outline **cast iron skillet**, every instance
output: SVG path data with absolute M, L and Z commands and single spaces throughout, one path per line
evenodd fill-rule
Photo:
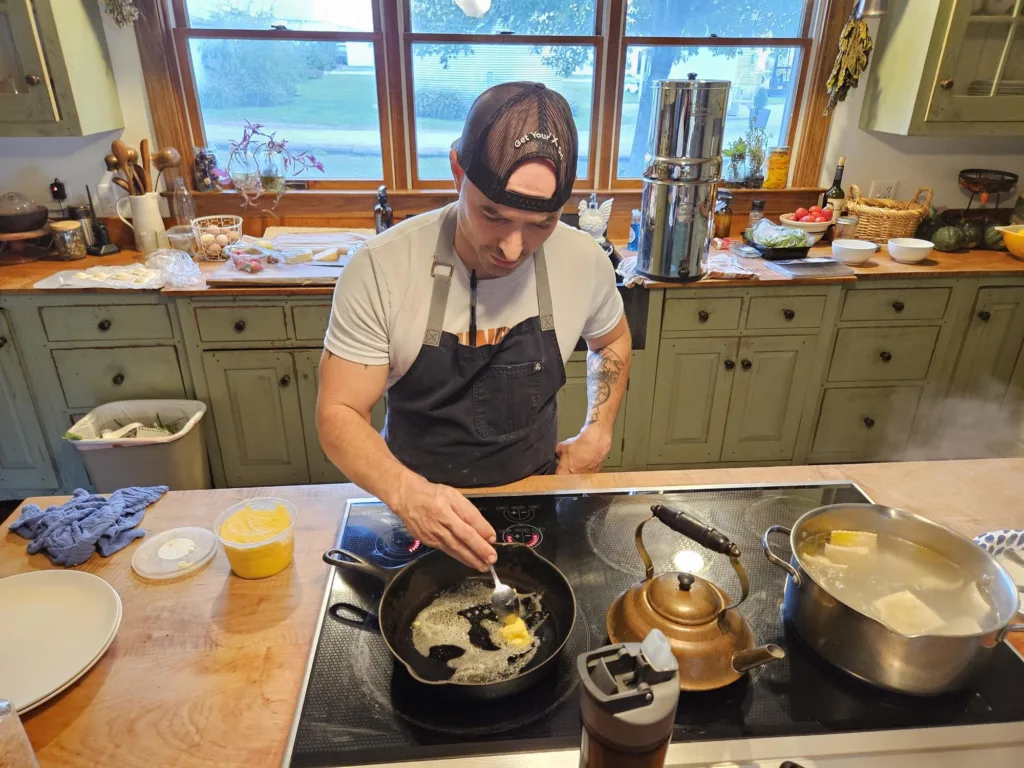
M 454 671 L 445 663 L 462 651 L 446 646 L 433 649 L 429 657 L 422 656 L 413 646 L 411 625 L 416 615 L 441 593 L 468 579 L 479 580 L 493 587 L 490 576 L 468 568 L 441 551 L 434 551 L 399 569 L 390 570 L 379 567 L 350 552 L 333 548 L 322 557 L 330 565 L 371 575 L 385 582 L 377 617 L 382 637 L 394 657 L 405 666 L 414 679 L 427 685 L 444 686 L 447 692 L 462 699 L 497 699 L 520 691 L 537 682 L 552 669 L 573 628 L 575 617 L 576 601 L 571 586 L 559 569 L 524 544 L 494 544 L 498 557 L 495 569 L 500 579 L 522 593 L 541 593 L 542 611 L 527 612 L 523 619 L 541 642 L 532 660 L 514 677 L 493 683 L 462 683 L 449 680 Z M 370 616 L 363 610 L 346 603 L 337 603 L 329 609 L 335 619 L 366 628 Z M 487 647 L 490 642 L 485 629 L 474 623 L 469 638 L 479 647 Z M 469 620 L 494 615 L 488 603 Z M 358 615 L 358 621 L 348 617 L 346 613 Z

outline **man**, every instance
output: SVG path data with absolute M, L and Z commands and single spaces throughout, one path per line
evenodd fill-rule
M 328 457 L 354 482 L 384 501 L 418 539 L 481 571 L 496 560 L 494 530 L 457 488 L 501 485 L 533 474 L 597 472 L 610 449 L 613 425 L 628 377 L 631 343 L 611 263 L 589 235 L 559 223 L 559 213 L 571 194 L 577 163 L 577 130 L 564 97 L 536 83 L 507 83 L 490 88 L 477 99 L 449 156 L 459 201 L 404 222 L 371 240 L 355 255 L 337 283 L 321 364 L 317 419 L 321 444 Z M 564 364 L 581 335 L 588 344 L 588 415 L 578 435 L 557 445 L 555 395 L 565 382 Z M 370 426 L 370 412 L 386 389 L 389 413 L 382 435 Z

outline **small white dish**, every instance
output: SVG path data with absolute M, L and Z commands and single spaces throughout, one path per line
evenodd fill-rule
M 867 262 L 875 252 L 876 247 L 873 242 L 851 239 L 839 239 L 832 242 L 832 254 L 842 262 L 851 265 L 858 265 Z
M 22 714 L 65 690 L 89 670 L 103 655 L 113 641 L 122 618 L 122 605 L 117 593 L 105 580 L 84 571 L 62 570 L 40 570 L 0 579 L 0 678 L 5 698 L 10 699 L 18 712 Z
M 917 263 L 927 258 L 933 252 L 934 244 L 930 241 L 913 238 L 893 238 L 888 241 L 887 249 L 891 258 L 899 263 L 910 264 Z

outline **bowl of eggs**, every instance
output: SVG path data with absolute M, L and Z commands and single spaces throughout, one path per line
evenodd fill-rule
M 242 218 L 235 215 L 204 216 L 193 220 L 191 224 L 195 240 L 197 254 L 200 259 L 220 261 L 224 260 L 228 257 L 224 252 L 224 248 L 239 241 L 242 235 Z

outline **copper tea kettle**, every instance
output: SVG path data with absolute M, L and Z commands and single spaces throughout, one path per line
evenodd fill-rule
M 749 580 L 740 559 L 740 549 L 722 533 L 683 511 L 657 504 L 650 507 L 653 515 L 638 526 L 635 535 L 636 548 L 646 568 L 645 579 L 630 587 L 613 601 L 606 615 L 607 632 L 612 643 L 641 642 L 653 628 L 660 629 L 669 640 L 673 654 L 678 660 L 680 690 L 701 691 L 716 689 L 734 682 L 750 669 L 784 658 L 785 654 L 781 647 L 772 644 L 756 647 L 753 633 L 746 619 L 737 608 L 749 595 Z M 713 583 L 689 573 L 665 573 L 655 577 L 653 563 L 643 543 L 642 534 L 644 526 L 656 518 L 673 530 L 716 552 L 727 555 L 740 581 L 742 591 L 740 599 L 734 602 L 726 593 Z

